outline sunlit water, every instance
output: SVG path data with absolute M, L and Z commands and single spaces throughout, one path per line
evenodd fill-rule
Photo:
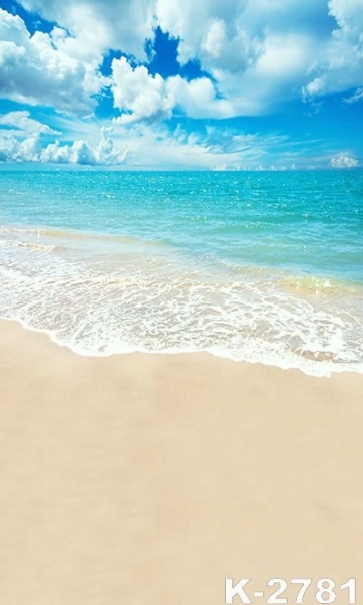
M 352 171 L 264 173 L 192 172 L 159 173 L 62 171 L 17 171 L 0 172 L 0 317 L 21 321 L 26 327 L 47 332 L 54 341 L 85 355 L 107 355 L 132 351 L 165 352 L 207 351 L 224 357 L 299 369 L 318 376 L 345 370 L 363 372 L 363 172 Z

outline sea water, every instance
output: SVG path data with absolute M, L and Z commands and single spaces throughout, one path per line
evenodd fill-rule
M 46 332 L 54 341 L 84 355 L 104 356 L 133 351 L 164 353 L 206 351 L 219 356 L 301 370 L 312 375 L 325 375 L 346 370 L 363 372 L 363 173 L 359 171 L 294 172 L 151 172 L 51 170 L 18 170 L 0 172 L 0 317 L 17 320 L 30 329 Z

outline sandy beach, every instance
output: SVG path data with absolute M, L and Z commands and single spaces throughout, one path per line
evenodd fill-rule
M 333 578 L 337 584 L 337 603 L 348 603 L 348 594 L 339 585 L 354 576 L 357 580 L 357 603 L 363 598 L 363 440 L 363 376 L 346 373 L 326 378 L 312 378 L 298 372 L 228 361 L 201 354 L 169 356 L 132 354 L 103 358 L 78 357 L 67 349 L 55 346 L 45 335 L 28 332 L 16 323 L 0 322 L 0 605 L 224 605 L 224 578 L 251 578 L 249 593 L 265 589 L 266 596 L 274 590 L 265 586 L 269 578 Z M 317 603 L 312 587 L 304 597 L 304 604 Z M 286 592 L 293 603 L 298 589 L 294 587 Z

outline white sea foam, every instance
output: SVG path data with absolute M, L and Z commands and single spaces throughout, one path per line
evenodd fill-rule
M 103 254 L 77 255 L 68 242 L 64 242 L 63 253 L 55 246 L 50 251 L 47 235 L 36 241 L 38 254 L 34 254 L 32 236 L 27 240 L 21 231 L 22 245 L 16 245 L 3 234 L 0 262 L 1 286 L 0 317 L 21 321 L 25 327 L 47 333 L 53 341 L 82 355 L 103 356 L 134 351 L 168 353 L 204 351 L 231 359 L 258 362 L 285 368 L 297 368 L 309 374 L 321 376 L 346 370 L 363 372 L 363 317 L 360 305 L 360 292 L 346 290 L 344 294 L 337 284 L 321 280 L 322 288 L 312 287 L 308 280 L 303 281 L 264 270 L 242 269 L 238 272 L 197 266 L 180 257 L 171 249 L 166 255 L 141 245 L 139 251 L 124 239 L 118 252 L 105 250 Z M 330 293 L 329 298 L 319 294 L 319 288 Z
M 0 247 L 16 247 L 20 248 L 22 247 L 27 248 L 32 251 L 39 252 L 51 252 L 55 250 L 56 246 L 52 245 L 40 244 L 36 242 L 25 242 L 13 240 L 0 240 Z

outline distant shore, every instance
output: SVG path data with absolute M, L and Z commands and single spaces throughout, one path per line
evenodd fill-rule
M 345 373 L 326 378 L 312 378 L 300 372 L 224 360 L 203 354 L 173 355 L 122 355 L 105 358 L 80 357 L 50 342 L 46 336 L 25 331 L 18 323 L 1 321 L 0 328 L 0 604 L 13 605 L 224 605 L 224 578 L 251 578 L 250 592 L 264 588 L 269 578 L 333 578 L 339 585 L 354 576 L 357 580 L 358 601 L 363 587 L 363 439 L 363 375 Z M 304 605 L 317 603 L 312 590 L 304 599 Z M 348 595 L 337 591 L 343 604 L 348 602 Z M 296 587 L 284 596 L 296 595 Z

